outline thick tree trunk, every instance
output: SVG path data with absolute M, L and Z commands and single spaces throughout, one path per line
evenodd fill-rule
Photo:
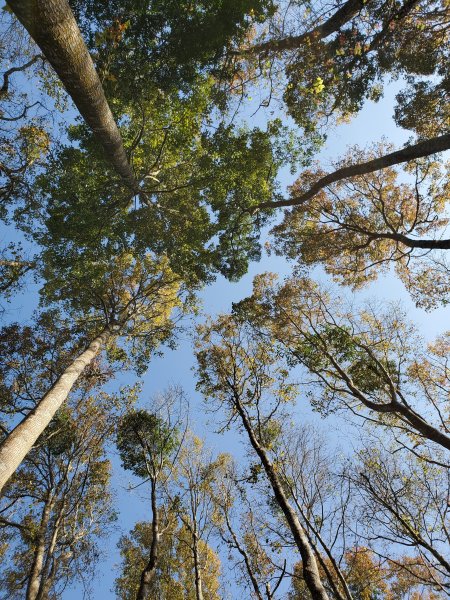
M 135 600 L 146 600 L 150 598 L 151 584 L 155 576 L 158 559 L 159 535 L 159 520 L 156 501 L 156 491 L 155 482 L 151 480 L 151 492 L 152 514 L 152 539 L 150 551 L 150 557 L 148 562 L 141 574 L 139 589 Z
M 8 5 L 39 47 L 56 72 L 80 113 L 100 142 L 109 161 L 129 188 L 138 193 L 139 186 L 127 157 L 121 136 L 110 109 L 92 59 L 84 42 L 67 0 L 7 0 Z
M 53 502 L 50 497 L 45 503 L 40 523 L 36 549 L 34 554 L 33 561 L 26 592 L 26 600 L 36 600 L 40 589 L 43 569 L 45 552 L 45 538 Z
M 312 198 L 319 192 L 326 187 L 338 181 L 356 176 L 365 174 L 384 169 L 397 164 L 408 162 L 412 160 L 448 150 L 450 149 L 450 134 L 439 136 L 421 141 L 416 144 L 407 146 L 400 150 L 363 163 L 359 163 L 338 169 L 335 171 L 326 175 L 318 180 L 305 192 L 299 196 L 276 202 L 268 202 L 260 204 L 257 208 L 260 209 L 268 208 L 287 207 L 304 204 Z
M 198 543 L 198 535 L 196 529 L 194 529 L 193 534 L 193 550 L 194 568 L 195 584 L 196 596 L 196 600 L 203 600 L 202 580 L 201 573 L 200 561 Z
M 328 596 L 321 580 L 317 563 L 313 550 L 308 540 L 306 533 L 301 525 L 296 513 L 290 504 L 281 483 L 265 450 L 259 443 L 256 437 L 252 426 L 237 394 L 234 399 L 234 403 L 239 414 L 252 446 L 257 454 L 259 458 L 273 490 L 276 500 L 284 515 L 302 559 L 303 577 L 313 600 L 329 600 Z
M 390 239 L 410 248 L 431 249 L 450 249 L 450 239 L 418 239 L 410 238 L 404 234 L 393 232 L 385 232 L 381 233 L 377 232 L 367 232 L 367 236 L 370 240 L 385 239 Z
M 47 393 L 38 404 L 11 432 L 0 445 L 0 493 L 6 483 L 19 466 L 38 438 L 45 429 L 57 411 L 67 398 L 72 387 L 84 370 L 92 361 L 102 348 L 111 335 L 110 331 L 104 331 L 95 338 L 90 344 L 66 369 Z

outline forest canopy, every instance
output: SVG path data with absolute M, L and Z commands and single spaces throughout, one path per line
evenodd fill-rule
M 445 326 L 450 298 L 449 164 L 450 136 L 450 6 L 447 0 L 5 0 L 0 17 L 0 599 L 48 600 L 115 597 L 122 600 L 420 600 L 450 599 L 450 335 Z

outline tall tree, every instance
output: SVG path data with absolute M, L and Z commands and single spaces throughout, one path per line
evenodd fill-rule
M 307 265 L 323 264 L 327 272 L 341 283 L 349 284 L 356 288 L 367 284 L 394 264 L 400 277 L 422 305 L 433 306 L 440 302 L 447 302 L 445 280 L 444 276 L 439 277 L 440 287 L 436 280 L 437 262 L 450 246 L 450 241 L 445 238 L 446 217 L 445 206 L 449 190 L 447 169 L 437 161 L 430 158 L 408 162 L 401 174 L 393 167 L 327 183 L 319 192 L 322 184 L 317 182 L 310 184 L 321 172 L 313 170 L 304 173 L 291 189 L 293 209 L 285 213 L 283 222 L 275 227 L 276 251 Z M 335 172 L 343 174 L 349 168 L 371 164 L 363 159 L 386 153 L 383 145 L 379 145 L 368 155 L 354 147 L 340 164 L 345 165 Z M 430 277 L 426 277 L 426 269 L 430 269 Z M 326 182 L 326 175 L 319 181 Z
M 173 488 L 168 490 L 168 495 L 183 526 L 180 541 L 188 560 L 193 566 L 195 593 L 195 600 L 214 599 L 218 598 L 218 586 L 216 582 L 220 572 L 220 566 L 216 565 L 215 577 L 209 583 L 205 576 L 208 571 L 208 545 L 213 526 L 215 508 L 212 490 L 212 486 L 217 473 L 221 471 L 227 459 L 225 455 L 214 456 L 205 446 L 203 440 L 189 432 L 179 457 L 177 470 Z
M 229 553 L 228 567 L 236 583 L 243 585 L 256 600 L 272 600 L 277 597 L 278 590 L 286 574 L 286 559 L 278 569 L 271 549 L 279 552 L 282 545 L 275 542 L 270 546 L 272 527 L 268 523 L 267 515 L 268 503 L 264 493 L 251 493 L 248 485 L 244 485 L 245 480 L 256 483 L 258 470 L 254 463 L 250 468 L 251 472 L 249 477 L 246 469 L 238 470 L 237 465 L 230 460 L 221 473 L 217 474 L 213 487 L 214 502 L 216 507 L 215 525 L 220 538 L 224 542 Z
M 139 185 L 127 157 L 121 136 L 105 96 L 101 83 L 67 0 L 54 0 L 50 2 L 38 0 L 29 0 L 22 2 L 11 0 L 8 5 L 33 38 L 57 73 L 83 118 L 88 124 L 101 144 L 106 156 L 125 183 L 135 194 L 139 193 Z
M 93 272 L 86 263 L 84 271 L 67 283 L 62 300 L 67 301 L 76 324 L 78 318 L 84 333 L 86 348 L 80 354 L 76 347 L 72 350 L 71 359 L 58 374 L 52 385 L 37 404 L 7 436 L 0 445 L 0 490 L 14 472 L 47 426 L 56 412 L 66 400 L 72 388 L 80 376 L 101 352 L 107 350 L 112 360 L 123 360 L 127 357 L 120 345 L 121 339 L 129 342 L 129 360 L 134 358 L 137 369 L 145 370 L 148 359 L 158 345 L 169 339 L 173 330 L 172 311 L 181 304 L 179 293 L 180 281 L 170 270 L 165 260 L 154 260 L 148 256 L 144 262 L 136 262 L 131 255 L 122 255 L 110 266 L 97 262 Z M 57 288 L 56 297 L 61 298 L 62 290 Z M 76 273 L 78 265 L 73 265 Z
M 450 472 L 443 452 L 434 453 L 435 464 L 429 464 L 410 453 L 394 454 L 378 439 L 379 450 L 363 448 L 355 458 L 355 463 L 347 468 L 343 476 L 353 484 L 358 501 L 356 505 L 355 518 L 360 519 L 365 531 L 366 538 L 373 546 L 375 551 L 382 559 L 389 558 L 389 544 L 394 542 L 408 551 L 413 579 L 418 585 L 422 582 L 448 595 L 450 590 L 449 583 L 450 564 L 446 550 L 450 542 L 447 523 L 449 515 L 448 496 L 450 485 Z M 408 563 L 404 563 L 403 569 L 408 570 Z M 414 558 L 418 569 L 414 570 Z M 400 561 L 399 570 L 403 567 Z
M 158 567 L 160 541 L 173 518 L 161 503 L 162 491 L 167 484 L 173 473 L 183 439 L 182 423 L 175 416 L 175 411 L 181 412 L 176 404 L 183 401 L 182 391 L 172 388 L 153 403 L 153 411 L 137 409 L 124 415 L 119 424 L 117 438 L 117 444 L 123 467 L 150 484 L 151 518 L 151 538 L 148 559 L 141 573 L 139 587 L 136 594 L 136 600 L 145 600 L 151 597 L 154 581 Z
M 316 600 L 328 600 L 328 595 L 322 582 L 314 550 L 297 513 L 290 502 L 272 456 L 271 449 L 280 433 L 284 405 L 293 399 L 296 389 L 286 378 L 286 370 L 277 361 L 276 351 L 263 339 L 258 339 L 243 322 L 226 315 L 201 329 L 197 353 L 199 381 L 199 388 L 209 401 L 214 401 L 226 411 L 227 427 L 234 422 L 244 432 L 262 467 L 302 559 L 304 577 L 312 597 Z
M 366 98 L 377 100 L 382 96 L 386 75 L 405 75 L 408 79 L 408 88 L 399 97 L 399 106 L 396 112 L 397 121 L 428 136 L 448 128 L 448 75 L 447 71 L 449 30 L 445 2 L 440 0 L 407 0 L 400 2 L 371 0 L 365 3 L 350 0 L 341 2 L 331 11 L 327 3 L 280 3 L 276 14 L 268 19 L 256 41 L 237 51 L 240 69 L 246 70 L 245 60 L 258 75 L 269 79 L 269 85 L 277 85 L 277 71 L 284 72 L 279 79 L 284 100 L 293 118 L 307 131 L 313 132 L 337 116 L 350 116 L 361 108 Z M 424 115 L 415 122 L 413 114 L 423 109 Z M 428 121 L 427 133 L 420 127 Z M 429 75 L 435 76 L 433 83 L 428 82 Z
M 180 600 L 195 600 L 196 596 L 194 572 L 194 567 L 191 554 L 186 545 L 187 537 L 187 531 L 178 522 L 174 514 L 173 519 L 161 541 L 159 551 L 159 557 L 156 574 L 151 585 L 152 598 Z M 122 566 L 120 575 L 116 580 L 116 595 L 121 600 L 134 600 L 139 586 L 140 575 L 147 561 L 152 539 L 152 527 L 150 522 L 139 522 L 127 536 L 122 536 L 119 543 L 120 552 L 122 557 Z M 208 544 L 201 543 L 206 557 L 203 578 L 208 597 L 214 600 L 219 598 L 216 592 L 219 587 L 218 575 L 220 571 L 220 560 L 216 552 Z
M 394 428 L 407 446 L 429 440 L 446 449 L 450 449 L 449 424 L 443 412 L 447 382 L 445 361 L 446 335 L 422 353 L 417 350 L 423 344 L 413 326 L 396 306 L 383 310 L 379 307 L 367 305 L 358 312 L 347 306 L 342 298 L 331 296 L 325 288 L 307 278 L 293 277 L 278 287 L 274 282 L 274 276 L 266 274 L 255 279 L 253 297 L 243 301 L 236 309 L 243 319 L 247 318 L 266 339 L 275 340 L 287 355 L 292 364 L 304 366 L 309 383 L 314 391 L 312 397 L 314 405 L 325 414 L 341 406 L 386 428 Z M 420 402 L 416 398 L 419 391 L 421 395 Z
M 89 578 L 99 557 L 98 541 L 107 535 L 115 515 L 109 490 L 110 464 L 106 457 L 105 444 L 114 427 L 114 417 L 123 410 L 124 405 L 133 396 L 126 391 L 126 396 L 90 395 L 91 382 L 81 390 L 73 401 L 55 416 L 46 432 L 41 436 L 23 464 L 5 488 L 0 517 L 0 527 L 9 534 L 10 549 L 4 562 L 2 591 L 4 598 L 25 598 L 29 600 L 39 600 L 50 597 L 60 597 L 65 587 L 78 579 L 89 589 Z

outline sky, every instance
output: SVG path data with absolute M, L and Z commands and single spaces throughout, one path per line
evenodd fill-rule
M 140 402 L 144 405 L 151 396 L 165 389 L 171 384 L 181 385 L 189 397 L 191 409 L 191 425 L 197 435 L 205 438 L 207 444 L 218 451 L 241 452 L 237 437 L 233 432 L 220 436 L 214 433 L 213 416 L 207 413 L 201 396 L 195 391 L 194 360 L 192 349 L 192 327 L 181 333 L 177 350 L 165 352 L 163 357 L 154 358 L 142 380 L 143 387 Z M 383 136 L 399 147 L 407 141 L 409 134 L 396 127 L 391 117 L 395 95 L 399 88 L 399 83 L 392 83 L 387 88 L 384 98 L 378 103 L 369 102 L 355 119 L 330 132 L 326 145 L 320 155 L 324 168 L 330 168 L 330 160 L 339 158 L 348 145 L 358 144 L 363 146 L 380 140 Z M 148 501 L 140 491 L 130 492 L 126 490 L 131 477 L 121 469 L 117 456 L 112 454 L 113 467 L 113 485 L 116 495 L 119 518 L 115 532 L 108 538 L 100 542 L 106 554 L 98 566 L 95 580 L 92 584 L 92 600 L 102 600 L 115 597 L 112 591 L 119 561 L 116 545 L 119 537 L 133 527 L 136 521 L 149 518 L 151 514 Z M 215 315 L 221 312 L 229 312 L 232 304 L 251 293 L 253 279 L 256 274 L 268 271 L 277 272 L 281 278 L 289 274 L 292 266 L 284 258 L 264 255 L 260 262 L 251 264 L 248 273 L 238 283 L 231 283 L 219 276 L 216 282 L 205 289 L 201 294 L 204 314 Z M 399 281 L 392 275 L 380 279 L 358 295 L 359 299 L 375 297 L 391 300 L 400 300 L 411 319 L 416 322 L 426 338 L 430 339 L 448 327 L 449 309 L 441 308 L 429 313 L 416 308 Z M 302 404 L 298 409 L 299 418 L 315 424 L 333 438 L 333 444 L 345 444 L 345 428 L 336 416 L 325 421 L 317 416 L 309 407 Z M 36 286 L 29 281 L 26 291 L 15 299 L 7 309 L 6 319 L 22 321 L 27 320 L 35 306 Z M 76 586 L 65 591 L 64 600 L 77 600 L 82 597 L 82 589 Z M 135 381 L 130 375 L 118 374 L 116 384 L 125 384 Z M 296 178 L 284 172 L 280 182 L 283 189 Z M 3 227 L 0 231 L 0 237 L 4 241 L 14 240 L 15 234 L 6 231 Z M 256 115 L 249 125 L 256 124 L 260 117 Z M 318 271 L 319 278 L 324 276 Z

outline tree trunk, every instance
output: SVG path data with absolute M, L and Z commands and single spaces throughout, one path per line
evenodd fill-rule
M 158 562 L 159 532 L 159 520 L 156 502 L 156 490 L 155 483 L 152 479 L 151 484 L 152 521 L 152 539 L 150 551 L 150 557 L 148 562 L 141 574 L 139 589 L 135 600 L 147 600 L 150 596 L 151 591 L 150 587 L 155 575 Z
M 47 600 L 49 592 L 53 582 L 56 572 L 56 563 L 54 559 L 54 554 L 62 521 L 62 515 L 64 508 L 64 501 L 59 510 L 59 513 L 54 524 L 52 536 L 49 545 L 42 575 L 40 579 L 40 584 L 38 592 L 34 600 Z
M 195 528 L 193 534 L 193 548 L 194 568 L 195 580 L 196 600 L 203 600 L 202 580 L 200 562 L 199 557 L 198 536 Z
M 234 545 L 239 553 L 243 557 L 244 563 L 246 567 L 248 575 L 252 584 L 256 599 L 259 600 L 263 600 L 262 594 L 259 588 L 259 585 L 254 573 L 249 557 L 244 547 L 242 547 L 234 531 L 227 512 L 227 510 L 225 507 L 224 512 L 225 522 L 228 530 L 233 540 Z
M 34 554 L 33 561 L 26 592 L 26 600 L 34 600 L 37 598 L 41 584 L 42 572 L 44 563 L 45 547 L 45 537 L 52 507 L 53 502 L 49 497 L 44 506 L 39 529 L 37 546 Z
M 55 383 L 38 404 L 10 433 L 0 445 L 0 493 L 6 483 L 19 466 L 38 438 L 45 429 L 57 411 L 67 398 L 72 387 L 84 370 L 92 361 L 102 348 L 111 335 L 109 331 L 105 330 L 93 340 L 90 344 L 65 370 Z
M 366 162 L 343 167 L 322 177 L 305 192 L 299 196 L 276 202 L 268 202 L 260 204 L 257 209 L 285 207 L 302 205 L 315 196 L 316 194 L 329 185 L 338 181 L 359 175 L 361 175 L 384 169 L 397 164 L 408 162 L 412 160 L 448 150 L 450 149 L 450 133 L 421 141 L 416 144 L 407 146 L 400 150 Z
M 303 577 L 313 600 L 329 600 L 328 596 L 321 580 L 317 563 L 313 550 L 308 540 L 306 533 L 301 525 L 296 513 L 290 504 L 287 498 L 282 485 L 265 450 L 258 441 L 255 435 L 253 428 L 241 403 L 239 398 L 236 394 L 234 398 L 234 403 L 247 433 L 251 444 L 259 458 L 271 485 L 276 499 L 284 515 L 302 559 Z
M 138 194 L 139 186 L 127 157 L 121 136 L 105 96 L 102 85 L 67 0 L 7 0 L 8 5 L 39 47 L 56 72 L 83 118 L 92 130 L 104 149 L 106 157 L 129 188 Z

